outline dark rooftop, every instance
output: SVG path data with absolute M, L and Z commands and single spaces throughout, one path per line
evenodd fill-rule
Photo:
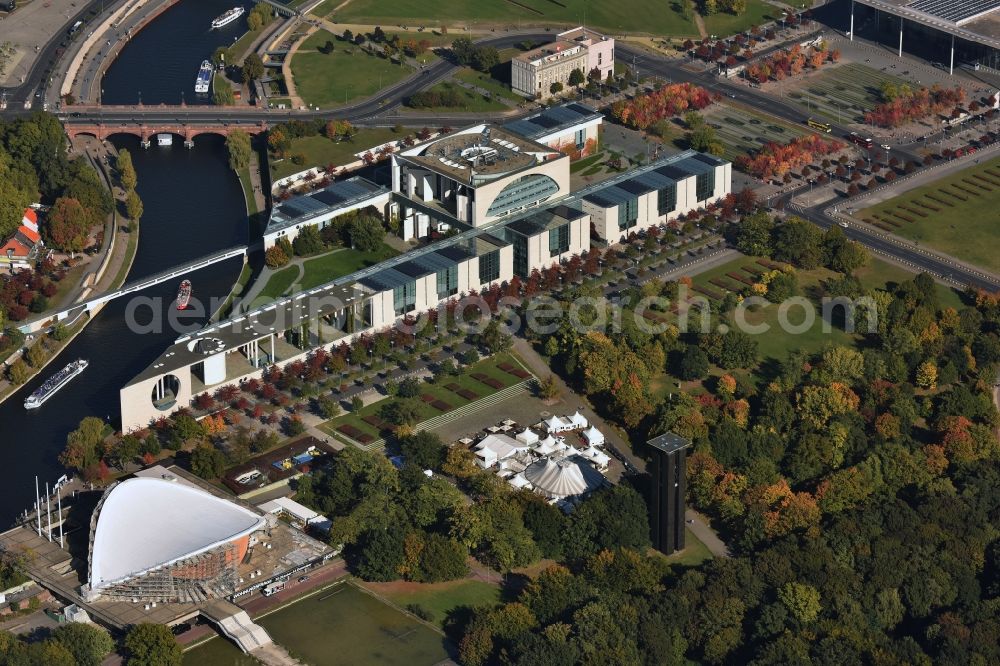
M 648 441 L 647 445 L 666 454 L 671 454 L 689 447 L 692 442 L 671 432 L 667 432 Z
M 574 103 L 551 107 L 539 113 L 529 117 L 504 124 L 503 127 L 509 131 L 529 139 L 537 140 L 541 137 L 562 129 L 595 119 L 604 117 L 594 109 L 579 103 Z

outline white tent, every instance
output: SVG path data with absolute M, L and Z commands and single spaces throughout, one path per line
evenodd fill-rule
M 583 436 L 591 447 L 601 445 L 605 442 L 605 437 L 600 431 L 593 426 L 591 426 L 582 433 Z
M 569 419 L 574 429 L 582 429 L 588 427 L 588 420 L 577 410 Z
M 544 424 L 549 433 L 558 433 L 573 429 L 572 424 L 557 416 L 554 415 L 546 420 Z
M 524 477 L 534 486 L 535 490 L 551 499 L 559 499 L 586 494 L 602 486 L 605 482 L 605 477 L 579 456 L 571 456 L 558 460 L 541 460 L 534 463 L 525 470 Z
M 529 428 L 525 428 L 523 432 L 518 433 L 515 437 L 516 440 L 530 446 L 538 442 L 539 441 L 539 437 L 534 431 Z
M 526 488 L 530 488 L 531 484 L 525 477 L 523 473 L 519 473 L 515 475 L 508 479 L 508 483 L 515 488 L 519 489 Z
M 502 434 L 492 434 L 487 436 L 475 446 L 475 454 L 479 465 L 484 468 L 492 467 L 500 461 L 512 456 L 515 452 L 527 448 L 523 443 Z
M 533 449 L 538 455 L 547 456 L 552 454 L 565 448 L 565 445 L 560 444 L 560 442 L 550 434 L 535 445 Z
M 580 452 L 580 455 L 592 461 L 599 470 L 606 470 L 610 462 L 610 457 L 606 454 L 590 445 L 590 447 Z

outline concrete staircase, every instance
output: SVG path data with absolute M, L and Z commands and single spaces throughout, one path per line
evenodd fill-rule
M 204 607 L 203 614 L 209 619 L 216 624 L 220 631 L 237 645 L 244 653 L 250 653 L 273 643 L 271 638 L 263 628 L 255 624 L 244 610 L 228 602 L 221 600 L 217 600 Z

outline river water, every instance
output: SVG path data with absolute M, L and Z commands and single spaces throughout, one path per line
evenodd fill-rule
M 116 429 L 119 425 L 119 388 L 156 358 L 178 334 L 172 332 L 138 335 L 130 332 L 123 319 L 129 297 L 160 297 L 164 311 L 172 305 L 181 277 L 132 295 L 109 303 L 68 347 L 36 378 L 0 405 L 0 467 L 4 472 L 0 493 L 0 528 L 4 528 L 33 502 L 34 476 L 53 482 L 63 472 L 57 460 L 67 434 L 86 416 L 106 417 Z M 138 176 L 137 190 L 144 203 L 139 245 L 129 280 L 139 279 L 212 252 L 247 242 L 247 220 L 244 193 L 235 174 L 227 166 L 223 138 L 209 134 L 196 137 L 194 149 L 185 149 L 178 140 L 172 147 L 155 146 L 143 151 L 135 137 L 118 135 L 111 138 L 116 147 L 130 150 Z M 184 276 L 192 281 L 196 298 L 223 297 L 237 279 L 242 265 L 238 257 Z M 38 409 L 28 412 L 23 407 L 23 399 L 48 376 L 75 358 L 89 359 L 89 368 Z
M 194 84 L 201 62 L 209 58 L 216 48 L 232 43 L 246 32 L 246 15 L 219 29 L 211 29 L 211 20 L 241 2 L 232 0 L 182 0 L 162 13 L 132 38 L 106 72 L 101 85 L 104 104 L 134 104 L 141 100 L 143 104 L 179 104 L 182 100 L 188 104 L 209 104 L 209 94 L 195 95 Z M 253 3 L 243 3 L 248 11 Z

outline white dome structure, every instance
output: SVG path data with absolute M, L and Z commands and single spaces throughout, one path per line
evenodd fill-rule
M 524 472 L 524 476 L 532 485 L 536 491 L 551 499 L 562 499 L 586 494 L 604 485 L 606 478 L 584 460 L 576 456 L 571 456 L 558 460 L 540 460 L 528 466 Z
M 138 477 L 113 485 L 105 493 L 94 513 L 91 522 L 88 587 L 90 596 L 143 596 L 144 588 L 152 599 L 183 599 L 182 589 L 196 584 L 204 592 L 208 588 L 221 586 L 220 591 L 225 591 L 230 576 L 248 549 L 250 534 L 267 526 L 265 517 L 237 504 L 215 496 L 193 485 L 168 479 Z

